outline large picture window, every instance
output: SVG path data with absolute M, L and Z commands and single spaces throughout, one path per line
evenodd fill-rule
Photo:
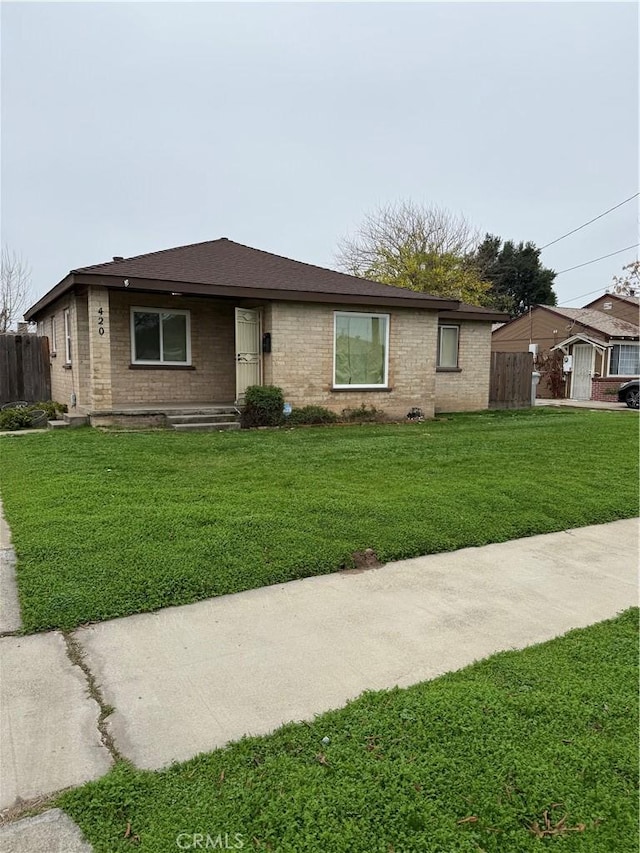
M 640 345 L 636 344 L 616 344 L 611 348 L 610 366 L 609 375 L 631 376 L 637 376 L 640 372 Z
M 358 387 L 365 388 L 387 387 L 388 377 L 388 364 L 389 314 L 371 314 L 355 312 L 336 312 L 334 316 L 334 388 Z
M 438 329 L 438 351 L 437 366 L 441 368 L 446 368 L 453 369 L 458 368 L 459 330 L 459 326 L 447 325 L 440 325 Z
M 190 317 L 188 311 L 180 310 L 171 311 L 152 308 L 131 308 L 132 363 L 141 364 L 189 365 L 191 360 L 190 343 Z

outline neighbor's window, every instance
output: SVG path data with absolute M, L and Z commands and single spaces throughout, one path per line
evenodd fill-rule
M 443 368 L 458 368 L 459 333 L 459 326 L 440 325 L 438 329 L 438 353 L 437 366 Z
M 167 310 L 151 308 L 131 308 L 132 363 L 188 365 L 191 359 L 190 344 L 190 318 L 189 311 L 181 310 Z
M 388 379 L 388 363 L 389 315 L 351 312 L 335 312 L 334 319 L 334 387 L 361 387 L 365 388 L 386 387 Z
M 72 359 L 71 334 L 70 313 L 69 309 L 64 309 L 63 315 L 64 321 L 65 351 L 65 363 L 70 364 Z
M 56 320 L 55 316 L 51 316 L 50 320 L 51 332 L 51 339 L 50 344 L 52 353 L 56 353 Z
M 617 344 L 612 347 L 610 365 L 610 375 L 631 376 L 637 376 L 640 372 L 640 345 L 636 344 Z

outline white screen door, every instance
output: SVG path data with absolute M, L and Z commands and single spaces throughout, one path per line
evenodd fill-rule
M 260 311 L 254 310 L 235 308 L 236 369 L 236 402 L 243 402 L 246 388 L 251 385 L 261 384 L 261 352 Z
M 578 400 L 589 400 L 591 397 L 591 378 L 593 347 L 588 344 L 574 344 L 573 349 L 572 379 L 571 398 Z

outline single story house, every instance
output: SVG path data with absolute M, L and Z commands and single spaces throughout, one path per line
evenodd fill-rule
M 494 330 L 492 334 L 492 351 L 533 351 L 535 356 L 555 351 L 563 352 L 565 376 L 565 397 L 578 400 L 611 400 L 621 383 L 638 375 L 640 368 L 640 300 L 636 297 L 623 297 L 612 294 L 605 294 L 582 308 L 537 305 L 529 312 Z M 550 388 L 541 380 L 538 397 L 551 397 Z
M 163 407 L 241 403 L 247 385 L 272 384 L 282 387 L 286 401 L 295 406 L 317 404 L 338 412 L 363 405 L 377 407 L 393 418 L 404 418 L 412 408 L 419 408 L 426 418 L 438 411 L 487 409 L 492 323 L 506 319 L 503 314 L 435 296 L 386 285 L 285 258 L 223 238 L 74 269 L 24 314 L 26 319 L 38 323 L 38 333 L 50 338 L 52 396 L 95 424 L 115 423 L 127 418 L 162 415 Z

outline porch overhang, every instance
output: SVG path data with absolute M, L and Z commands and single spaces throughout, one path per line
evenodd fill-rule
M 613 345 L 613 344 L 586 334 L 576 334 L 552 347 L 550 351 L 559 350 L 563 351 L 566 354 L 568 354 L 569 347 L 576 343 L 586 343 L 591 345 L 597 350 L 603 353 Z

